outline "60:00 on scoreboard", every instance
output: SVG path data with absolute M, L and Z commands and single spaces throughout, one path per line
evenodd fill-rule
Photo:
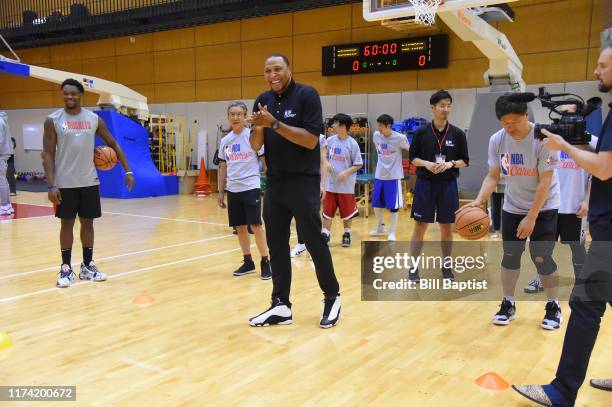
M 322 50 L 322 76 L 355 74 L 407 70 L 414 70 L 440 68 L 448 67 L 448 35 L 436 35 L 436 36 L 416 37 L 404 39 L 378 41 L 350 44 L 325 46 Z

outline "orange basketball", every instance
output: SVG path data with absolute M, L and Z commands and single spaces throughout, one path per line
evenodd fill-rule
M 107 146 L 100 146 L 94 149 L 94 164 L 97 169 L 102 170 L 109 170 L 113 168 L 116 164 L 117 160 L 116 152 L 111 148 Z
M 472 240 L 480 239 L 488 233 L 490 221 L 487 212 L 478 207 L 473 207 L 462 210 L 458 215 L 455 222 L 455 228 L 458 234 L 467 239 Z

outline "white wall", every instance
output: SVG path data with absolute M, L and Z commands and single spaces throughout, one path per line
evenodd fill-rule
M 337 96 L 322 96 L 323 115 L 332 115 L 339 112 L 348 113 L 367 113 L 372 126 L 376 124 L 375 120 L 382 113 L 390 114 L 397 121 L 416 116 L 431 118 L 429 99 L 432 91 L 417 91 L 398 93 L 341 95 Z M 153 104 L 149 106 L 152 114 L 170 114 L 186 116 L 187 129 L 192 129 L 192 124 L 197 120 L 198 130 L 206 130 L 208 134 L 208 144 L 206 166 L 213 169 L 212 158 L 217 147 L 217 130 L 219 125 L 226 125 L 226 109 L 228 101 L 212 102 L 181 103 L 165 104 Z M 19 172 L 43 172 L 39 151 L 23 151 L 22 124 L 43 122 L 46 116 L 56 109 L 29 109 L 25 110 L 7 110 L 12 135 L 17 139 L 16 166 Z M 471 88 L 467 89 L 449 89 L 454 101 L 451 122 L 461 128 L 468 129 L 473 111 L 477 92 L 487 90 L 483 88 Z M 604 101 L 602 105 L 604 118 L 609 111 L 608 104 L 612 101 L 609 94 L 602 94 L 597 91 L 597 82 L 593 81 L 550 84 L 544 85 L 550 93 L 565 92 L 575 93 L 586 99 L 595 96 L 601 97 Z M 548 123 L 548 111 L 540 106 L 537 101 L 530 104 L 537 122 Z M 527 91 L 537 92 L 540 83 L 527 86 Z M 251 110 L 254 100 L 243 100 Z M 193 150 L 197 152 L 197 144 Z

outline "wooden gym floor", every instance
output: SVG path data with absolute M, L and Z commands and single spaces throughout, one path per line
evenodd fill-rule
M 58 221 L 45 212 L 0 223 L 0 330 L 9 334 L 15 343 L 0 353 L 0 385 L 76 385 L 78 405 L 107 406 L 313 405 L 500 406 L 529 406 L 511 390 L 495 392 L 479 388 L 473 381 L 486 372 L 496 372 L 510 383 L 545 383 L 554 376 L 569 312 L 567 303 L 563 303 L 565 319 L 562 331 L 548 332 L 539 329 L 544 303 L 534 301 L 518 303 L 518 319 L 508 327 L 493 326 L 489 321 L 498 308 L 498 302 L 361 302 L 360 297 L 360 242 L 376 222 L 373 217 L 354 220 L 352 248 L 340 248 L 341 225 L 337 218 L 332 229 L 332 252 L 342 291 L 342 315 L 340 325 L 327 331 L 318 328 L 322 299 L 308 255 L 295 259 L 292 292 L 294 325 L 281 327 L 250 328 L 246 320 L 269 305 L 271 281 L 261 281 L 257 274 L 234 279 L 230 273 L 242 262 L 237 240 L 226 225 L 226 213 L 216 206 L 216 197 L 197 200 L 187 196 L 130 200 L 103 199 L 104 218 L 96 222 L 95 260 L 110 279 L 104 283 L 77 282 L 67 290 L 54 288 L 59 262 Z M 587 377 L 612 376 L 612 324 L 609 313 L 604 319 Z M 583 385 L 577 405 L 593 407 L 612 404 L 612 395 Z M 47 207 L 46 194 L 19 192 L 16 203 Z M 408 240 L 413 227 L 407 211 L 401 211 L 397 240 Z M 77 230 L 72 262 L 81 262 L 81 248 Z M 132 304 L 139 295 L 149 295 L 155 300 L 147 306 Z M 432 241 L 440 236 L 434 227 L 427 234 Z M 530 276 L 524 274 L 518 284 L 520 290 Z

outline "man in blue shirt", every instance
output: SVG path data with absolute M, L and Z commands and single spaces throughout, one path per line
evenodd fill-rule
M 581 167 L 593 175 L 592 182 L 588 217 L 592 243 L 584 265 L 576 281 L 569 303 L 572 312 L 569 320 L 560 361 L 555 378 L 551 384 L 541 385 L 513 386 L 515 390 L 525 397 L 539 404 L 547 406 L 573 406 L 577 397 L 577 393 L 585 378 L 591 353 L 594 347 L 602 317 L 609 302 L 612 306 L 612 271 L 610 267 L 612 259 L 612 153 L 612 110 L 604 122 L 595 153 L 583 150 L 571 145 L 558 135 L 542 130 L 547 137 L 542 143 L 550 151 L 562 150 Z M 602 47 L 595 73 L 600 91 L 612 94 L 612 42 Z M 593 387 L 612 392 L 612 379 L 594 379 L 590 382 Z

